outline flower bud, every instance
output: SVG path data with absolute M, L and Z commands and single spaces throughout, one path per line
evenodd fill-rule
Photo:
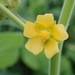
M 12 8 L 15 8 L 20 4 L 20 0 L 12 0 Z
M 20 1 L 21 0 L 0 0 L 0 4 L 1 3 L 7 8 L 10 10 L 13 10 L 14 9 L 19 5 Z
M 20 0 L 0 0 L 0 4 L 1 3 L 7 8 L 11 11 L 16 8 L 17 8 L 18 4 L 19 6 Z M 0 12 L 0 20 L 2 20 L 6 18 L 6 16 L 4 14 Z

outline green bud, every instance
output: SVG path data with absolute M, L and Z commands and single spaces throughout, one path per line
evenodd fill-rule
M 20 0 L 12 0 L 12 7 L 14 8 L 18 7 L 19 3 L 20 5 Z
M 12 11 L 13 9 L 17 8 L 20 2 L 20 0 L 0 0 L 0 4 L 1 3 L 7 8 Z M 0 12 L 0 20 L 2 20 L 6 18 L 6 16 L 4 14 Z
M 0 0 L 0 4 L 1 3 L 7 8 L 10 10 L 13 10 L 14 9 L 19 5 L 20 1 L 21 0 Z
M 11 0 L 0 0 L 0 4 L 1 2 L 5 7 L 9 8 L 7 7 L 11 6 Z

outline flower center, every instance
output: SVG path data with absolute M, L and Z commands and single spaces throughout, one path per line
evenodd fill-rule
M 45 30 L 41 31 L 38 35 L 38 36 L 43 42 L 47 42 L 45 41 L 49 40 L 50 36 L 50 33 L 48 31 Z

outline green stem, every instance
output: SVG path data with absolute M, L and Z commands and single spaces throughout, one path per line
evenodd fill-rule
M 64 24 L 66 28 L 69 26 L 69 22 L 74 8 L 74 2 L 75 0 L 65 0 L 64 3 L 60 17 L 59 22 L 59 24 Z M 63 43 L 64 42 L 60 43 L 59 48 L 60 48 L 60 52 L 55 55 L 51 60 L 51 68 L 50 75 L 61 75 L 59 74 L 60 72 L 60 61 L 62 49 Z
M 2 12 L 8 17 L 12 20 L 22 29 L 24 29 L 24 27 L 25 23 L 23 22 L 10 11 L 0 3 L 0 11 Z

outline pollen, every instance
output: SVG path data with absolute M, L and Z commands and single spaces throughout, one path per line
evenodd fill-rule
M 49 40 L 50 36 L 50 32 L 49 32 L 45 30 L 43 31 L 41 31 L 38 35 L 38 36 L 43 42 L 47 42 L 45 41 Z

